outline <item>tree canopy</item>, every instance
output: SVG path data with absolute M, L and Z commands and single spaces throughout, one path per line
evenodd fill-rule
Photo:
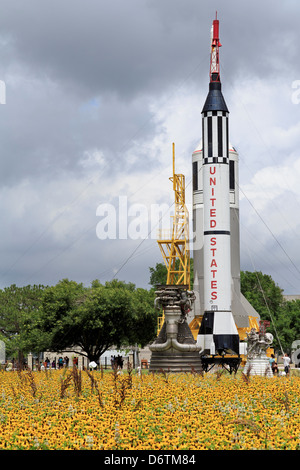
M 292 342 L 300 338 L 300 300 L 286 300 L 283 294 L 283 290 L 275 283 L 271 276 L 260 272 L 245 272 L 241 271 L 241 291 L 247 299 L 260 315 L 262 320 L 270 321 L 270 325 L 268 329 L 274 336 L 274 340 L 273 345 L 274 349 L 283 352 L 290 352 Z
M 81 283 L 64 279 L 55 285 L 46 288 L 38 286 L 20 288 L 13 286 L 0 291 L 0 335 L 5 340 L 7 347 L 7 353 L 11 356 L 16 353 L 26 355 L 31 351 L 36 353 L 47 350 L 58 352 L 71 351 L 85 355 L 91 360 L 97 361 L 105 351 L 113 346 L 118 347 L 138 344 L 143 347 L 155 337 L 157 325 L 157 314 L 154 308 L 154 293 L 140 288 L 131 283 L 114 280 L 103 285 L 97 280 L 93 281 L 90 287 L 86 287 Z
M 97 361 L 104 352 L 113 346 L 118 347 L 137 344 L 143 346 L 153 339 L 156 329 L 156 314 L 154 308 L 154 300 L 153 295 L 144 289 L 136 289 L 135 284 L 114 280 L 103 285 L 98 281 L 93 281 L 92 286 L 87 288 L 80 284 L 65 279 L 47 290 L 43 298 L 40 328 L 48 334 L 47 349 L 55 351 L 75 351 L 76 346 L 82 349 L 81 354 L 86 355 L 90 360 Z
M 277 315 L 284 303 L 283 291 L 273 280 L 271 276 L 260 272 L 241 271 L 241 291 L 243 294 L 264 320 L 272 320 L 273 317 Z
M 6 345 L 7 354 L 21 361 L 23 360 L 23 355 L 27 353 L 31 350 L 33 344 L 36 344 L 38 349 L 38 339 L 41 335 L 40 334 L 35 338 L 30 334 L 35 326 L 36 319 L 39 312 L 43 295 L 44 295 L 45 287 L 41 285 L 18 287 L 14 284 L 0 291 L 0 334 Z
M 167 277 L 168 271 L 166 265 L 163 263 L 156 263 L 156 267 L 151 267 L 149 268 L 150 274 L 150 279 L 149 283 L 152 287 L 153 288 L 158 285 L 165 285 L 167 281 Z M 191 258 L 190 261 L 190 271 L 191 289 L 193 289 L 193 282 L 194 278 L 193 267 L 193 258 Z M 177 259 L 175 264 L 176 268 L 177 270 L 179 266 L 179 260 Z

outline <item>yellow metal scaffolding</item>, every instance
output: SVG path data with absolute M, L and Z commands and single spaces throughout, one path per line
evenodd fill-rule
M 167 278 L 167 285 L 187 285 L 190 290 L 190 260 L 189 237 L 189 216 L 187 208 L 185 204 L 185 177 L 181 174 L 175 174 L 175 146 L 173 142 L 173 176 L 169 178 L 173 183 L 173 188 L 175 196 L 175 212 L 173 218 L 172 230 L 170 236 L 167 238 L 162 238 L 162 233 L 160 230 L 157 242 L 158 242 L 164 261 L 168 271 Z
M 189 226 L 189 214 L 185 202 L 185 175 L 175 173 L 175 143 L 172 144 L 173 156 L 173 176 L 169 178 L 172 183 L 175 197 L 174 216 L 172 216 L 173 220 L 171 233 L 170 231 L 167 237 L 162 235 L 166 235 L 166 231 L 159 231 L 158 237 L 157 241 L 163 257 L 164 262 L 167 268 L 167 285 L 186 285 L 189 291 L 191 287 L 190 270 Z M 158 331 L 163 323 L 163 317 L 159 318 Z

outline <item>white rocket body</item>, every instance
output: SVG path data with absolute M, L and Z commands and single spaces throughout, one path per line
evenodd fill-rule
M 230 283 L 231 301 L 231 309 L 234 321 L 238 328 L 245 328 L 249 327 L 249 317 L 251 317 L 259 319 L 259 315 L 242 294 L 240 290 L 240 239 L 239 216 L 239 161 L 238 154 L 235 148 L 229 142 L 229 179 L 228 183 L 229 189 L 230 223 L 230 251 L 231 279 Z M 193 244 L 194 274 L 194 284 L 193 288 L 196 298 L 193 309 L 194 316 L 203 316 L 208 307 L 204 303 L 204 286 L 207 278 L 205 274 L 204 267 L 208 263 L 204 263 L 204 207 L 208 205 L 204 203 L 204 183 L 203 174 L 205 167 L 203 164 L 203 149 L 202 138 L 192 155 L 193 175 L 193 231 L 194 235 Z M 199 337 L 198 340 L 203 339 Z
M 228 180 L 229 182 L 228 169 L 229 165 L 223 164 L 206 164 L 203 168 L 203 175 L 204 219 L 204 266 L 206 274 L 204 281 L 204 307 L 205 311 L 212 310 L 231 311 L 231 282 L 230 259 L 230 229 L 229 206 L 229 195 L 224 197 L 228 191 Z
M 229 132 L 228 128 L 229 112 L 221 90 L 219 55 L 220 42 L 219 37 L 219 22 L 216 15 L 212 28 L 211 38 L 210 76 L 209 91 L 202 112 L 202 140 L 193 154 L 193 226 L 194 290 L 195 294 L 194 315 L 202 318 L 197 340 L 202 349 L 203 354 L 239 354 L 239 337 L 237 328 L 249 327 L 249 317 L 260 317 L 246 300 L 240 291 L 239 209 L 238 178 L 238 154 L 229 143 Z
M 210 83 L 210 90 L 202 112 L 203 151 L 202 156 L 203 198 L 203 260 L 204 282 L 203 288 L 204 312 L 198 336 L 198 342 L 204 353 L 213 354 L 221 354 L 230 353 L 239 354 L 239 335 L 233 317 L 231 309 L 231 255 L 229 167 L 228 110 L 221 92 L 221 83 Z

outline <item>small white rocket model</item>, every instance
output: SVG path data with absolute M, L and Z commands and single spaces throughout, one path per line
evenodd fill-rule
M 197 342 L 201 347 L 203 353 L 213 355 L 235 354 L 239 356 L 239 336 L 232 312 L 231 262 L 230 199 L 228 118 L 229 112 L 223 96 L 221 90 L 219 59 L 219 22 L 217 18 L 213 21 L 211 51 L 209 92 L 202 111 L 202 162 L 203 194 L 203 266 L 204 278 L 203 293 L 204 311 L 201 325 L 199 330 Z M 197 272 L 197 259 L 194 258 L 194 268 Z

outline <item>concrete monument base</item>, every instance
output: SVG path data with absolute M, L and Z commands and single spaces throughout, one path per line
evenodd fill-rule
M 248 359 L 243 370 L 244 374 L 251 375 L 264 376 L 269 377 L 273 377 L 273 373 L 270 364 L 269 360 L 266 355 L 265 357 L 258 357 L 250 359 Z

